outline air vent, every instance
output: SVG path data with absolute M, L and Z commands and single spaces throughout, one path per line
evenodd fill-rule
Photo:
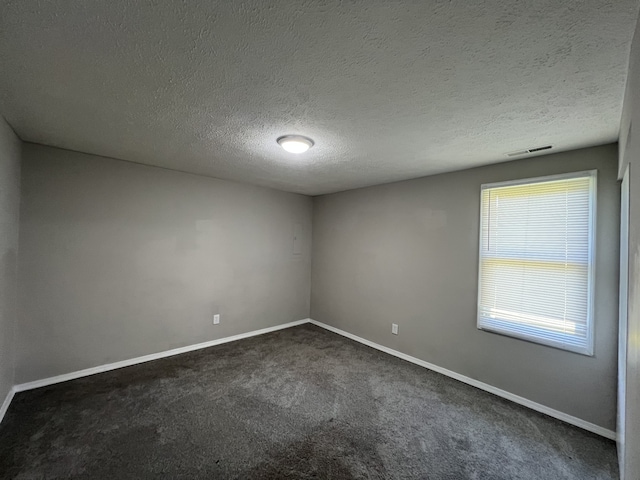
M 530 152 L 527 150 L 521 150 L 523 151 L 518 151 L 505 154 L 510 157 L 515 156 L 522 155 Z
M 527 151 L 530 153 L 532 153 L 544 150 L 551 149 L 552 147 L 553 146 L 550 145 L 546 146 L 530 149 Z
M 534 148 L 533 148 L 526 150 L 516 151 L 508 153 L 505 155 L 511 157 L 516 156 L 523 155 L 529 153 L 534 153 L 545 150 L 551 149 L 553 147 L 550 145 L 546 146 Z

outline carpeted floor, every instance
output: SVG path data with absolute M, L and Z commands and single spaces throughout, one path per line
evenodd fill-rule
M 0 428 L 0 477 L 5 478 L 36 479 L 46 478 L 121 479 L 171 478 L 176 479 L 377 478 L 464 479 L 617 479 L 615 443 L 308 324 L 274 333 L 17 394 Z

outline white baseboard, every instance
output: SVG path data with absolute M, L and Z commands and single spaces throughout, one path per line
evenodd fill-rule
M 310 319 L 305 319 L 232 336 L 143 356 L 90 368 L 61 375 L 16 385 L 9 392 L 0 409 L 0 423 L 13 399 L 15 393 L 42 387 L 100 373 L 201 349 L 300 325 L 310 323 L 358 342 L 428 369 L 432 370 L 467 384 L 509 400 L 604 437 L 615 440 L 617 436 L 615 432 L 578 418 L 482 382 L 378 344 L 323 323 Z
M 75 379 L 126 367 L 168 357 L 226 343 L 235 341 L 284 329 L 307 323 L 311 320 L 309 318 L 283 324 L 232 336 L 200 343 L 147 355 L 94 367 L 56 376 L 21 384 L 15 385 L 13 389 L 14 393 L 42 387 Z
M 0 408 L 0 421 L 1 423 L 3 419 L 16 392 L 15 387 L 12 387 L 8 393 L 1 407 Z
M 554 409 L 482 382 L 430 363 L 381 345 L 375 343 L 326 324 L 310 319 L 310 323 L 368 346 L 444 375 L 472 386 L 509 400 L 583 429 L 610 439 L 616 440 L 616 432 Z

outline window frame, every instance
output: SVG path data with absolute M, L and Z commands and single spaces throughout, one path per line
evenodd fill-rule
M 581 171 L 482 184 L 480 190 L 480 198 L 478 244 L 478 281 L 476 319 L 477 329 L 483 331 L 497 334 L 588 356 L 594 356 L 595 332 L 594 310 L 596 265 L 597 210 L 598 170 L 594 169 Z M 544 338 L 535 335 L 536 327 L 531 327 L 531 333 L 527 334 L 481 325 L 481 307 L 483 247 L 483 192 L 488 189 L 541 183 L 586 177 L 590 178 L 589 194 L 589 237 L 587 293 L 587 336 L 585 346 L 574 346 Z

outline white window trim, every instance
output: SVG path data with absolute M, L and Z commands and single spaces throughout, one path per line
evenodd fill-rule
M 590 170 L 507 181 L 490 183 L 481 185 L 480 198 L 478 245 L 478 282 L 477 305 L 477 329 L 552 347 L 588 356 L 594 356 L 595 331 L 594 322 L 595 271 L 596 234 L 597 230 L 596 218 L 597 202 L 597 169 Z M 481 267 L 482 251 L 482 233 L 483 229 L 482 216 L 482 191 L 491 188 L 513 186 L 576 178 L 592 177 L 589 194 L 589 222 L 590 220 L 588 263 L 589 261 L 588 279 L 587 330 L 586 346 L 582 347 L 569 345 L 551 340 L 535 337 L 497 328 L 489 328 L 481 325 L 480 307 L 482 286 L 482 271 Z

